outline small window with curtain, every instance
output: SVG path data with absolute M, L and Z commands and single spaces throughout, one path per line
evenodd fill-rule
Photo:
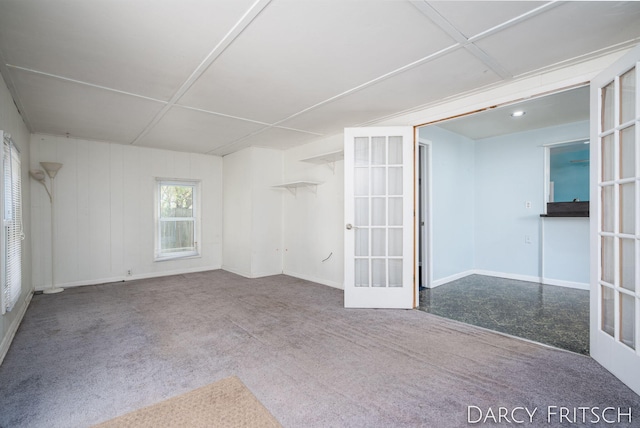
M 199 256 L 198 240 L 199 228 L 199 181 L 156 179 L 156 223 L 155 260 L 159 261 L 187 257 Z
M 21 170 L 20 153 L 8 134 L 0 132 L 3 136 L 2 191 L 3 233 L 2 240 L 2 256 L 3 260 L 2 283 L 2 314 L 12 310 L 19 299 L 22 289 L 22 242 L 24 238 L 22 223 L 22 205 Z

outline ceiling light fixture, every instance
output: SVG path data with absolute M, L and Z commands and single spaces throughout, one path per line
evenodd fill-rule
M 511 113 L 512 118 L 513 117 L 520 117 L 524 115 L 526 111 L 518 110 Z

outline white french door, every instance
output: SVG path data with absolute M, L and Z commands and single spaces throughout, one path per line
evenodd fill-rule
M 592 161 L 591 180 L 591 304 L 590 346 L 592 357 L 640 395 L 640 94 L 640 46 L 638 46 L 594 79 L 591 83 L 591 157 Z
M 372 127 L 368 128 L 345 128 L 345 135 L 345 278 L 344 305 L 348 308 L 411 308 L 415 307 L 414 294 L 413 175 L 413 127 Z

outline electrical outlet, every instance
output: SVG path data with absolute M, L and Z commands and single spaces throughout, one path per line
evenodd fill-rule
M 533 206 L 532 205 L 531 201 L 526 201 L 525 204 L 525 208 L 529 209 Z
M 532 243 L 530 235 L 525 235 L 525 244 L 530 244 Z
M 126 271 L 126 275 L 128 276 L 132 276 L 132 271 L 133 270 L 129 269 Z

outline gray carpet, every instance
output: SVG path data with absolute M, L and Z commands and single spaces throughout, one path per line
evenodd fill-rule
M 71 289 L 57 295 L 35 295 L 0 371 L 0 427 L 86 427 L 228 377 L 236 375 L 284 427 L 467 427 L 467 406 L 498 410 L 497 406 L 539 408 L 531 426 L 559 426 L 557 418 L 547 422 L 547 406 L 632 407 L 634 418 L 630 426 L 640 426 L 640 398 L 588 357 L 524 342 L 419 311 L 397 310 L 343 310 L 342 291 L 281 275 L 252 281 L 223 271 L 201 273 Z M 587 426 L 612 426 L 604 423 Z

